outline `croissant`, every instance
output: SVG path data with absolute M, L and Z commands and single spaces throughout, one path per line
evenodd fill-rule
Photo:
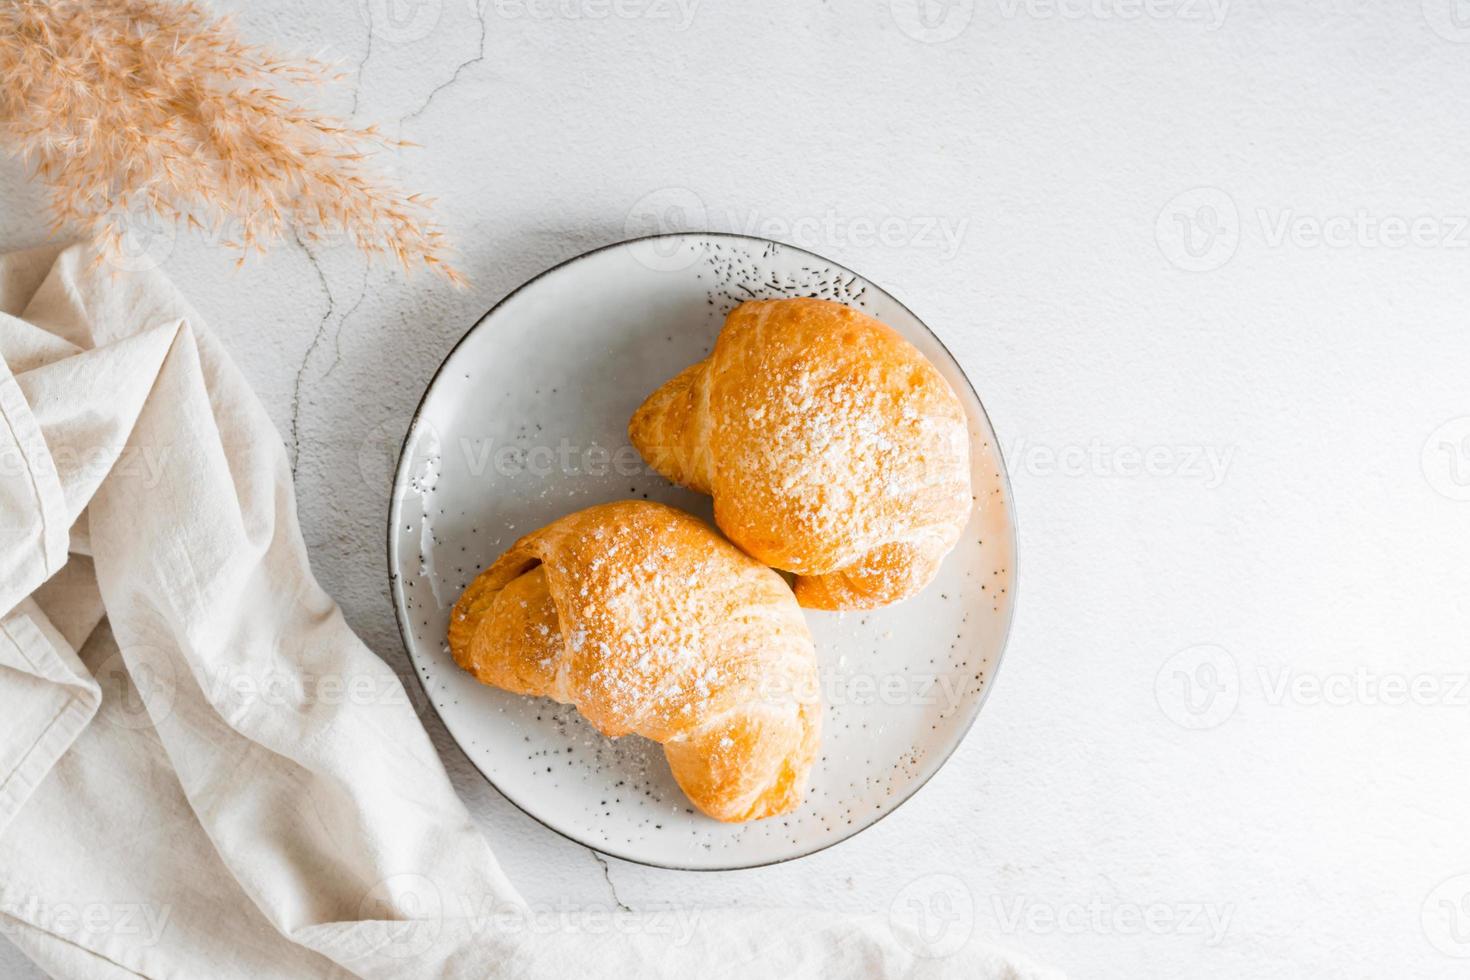
M 788 812 L 799 805 L 819 744 L 821 710 L 814 643 L 793 594 L 780 575 L 737 550 L 704 522 L 659 503 L 625 501 L 595 506 L 564 517 L 520 539 L 464 590 L 452 612 L 447 639 L 455 661 L 486 685 L 572 704 L 603 734 L 615 738 L 632 732 L 661 743 L 678 786 L 701 811 L 721 821 L 746 821 Z
M 802 606 L 824 609 L 872 608 L 898 601 L 924 588 L 961 535 L 972 508 L 967 418 L 960 401 L 933 365 L 893 329 L 857 310 L 821 299 L 746 301 L 729 314 L 710 356 L 683 371 L 652 394 L 634 414 L 628 428 L 632 443 L 656 470 L 679 484 L 713 496 L 715 522 L 731 541 L 764 564 L 795 573 L 795 595 Z

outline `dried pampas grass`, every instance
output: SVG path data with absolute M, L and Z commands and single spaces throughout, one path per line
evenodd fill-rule
M 80 231 L 116 255 L 139 211 L 204 230 L 244 253 L 263 250 L 291 232 L 308 241 L 341 235 L 369 254 L 389 253 L 407 268 L 424 264 L 458 284 L 463 279 L 446 261 L 446 238 L 429 219 L 429 199 L 394 188 L 373 173 L 367 161 L 373 149 L 406 145 L 383 137 L 374 126 L 359 127 L 303 107 L 283 92 L 288 86 L 319 85 L 338 76 L 317 60 L 286 61 L 239 39 L 228 22 L 185 0 L 0 0 L 0 135 L 51 191 L 55 228 Z

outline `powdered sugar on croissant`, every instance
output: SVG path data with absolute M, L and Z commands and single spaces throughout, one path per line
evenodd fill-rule
M 787 812 L 798 807 L 818 748 L 821 712 L 814 644 L 793 594 L 779 575 L 745 555 L 701 521 L 664 505 L 643 501 L 626 501 L 593 507 L 562 518 L 519 540 L 465 590 L 452 611 L 448 643 L 457 663 L 491 686 L 572 704 L 601 732 L 612 737 L 635 733 L 662 743 L 675 779 L 694 804 L 716 820 L 743 821 Z
M 796 596 L 802 605 L 823 609 L 871 608 L 914 595 L 929 582 L 963 531 L 972 507 L 967 418 L 957 396 L 931 363 L 891 328 L 853 308 L 815 298 L 745 302 L 730 313 L 710 356 L 680 373 L 648 398 L 629 422 L 630 439 L 652 466 L 674 481 L 714 497 L 716 523 L 734 543 L 765 564 L 796 573 Z

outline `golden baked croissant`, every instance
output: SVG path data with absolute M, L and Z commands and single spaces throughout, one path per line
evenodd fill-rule
M 448 638 L 454 660 L 485 684 L 574 705 L 600 732 L 613 738 L 633 732 L 662 743 L 675 779 L 697 808 L 720 821 L 744 821 L 788 812 L 799 805 L 818 748 L 821 710 L 814 643 L 791 591 L 778 574 L 740 552 L 703 522 L 667 506 L 645 501 L 626 501 L 595 506 L 564 517 L 520 539 L 467 587 L 452 610 Z
M 972 508 L 967 418 L 955 393 L 930 362 L 891 328 L 855 309 L 822 299 L 746 301 L 729 314 L 710 356 L 680 373 L 648 397 L 628 425 L 631 441 L 654 468 L 677 483 L 713 496 L 716 523 L 734 543 L 765 564 L 796 573 L 796 599 L 804 606 L 826 609 L 872 608 L 900 600 L 924 588 L 961 535 Z

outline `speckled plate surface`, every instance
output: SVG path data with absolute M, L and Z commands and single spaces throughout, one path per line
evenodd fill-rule
M 1014 539 L 1008 483 L 989 421 L 967 378 L 937 338 L 901 303 L 861 276 L 802 249 L 742 236 L 703 233 L 654 236 L 595 250 L 547 271 L 508 296 L 463 337 L 432 380 L 404 443 L 391 497 L 388 554 L 397 617 L 417 675 L 452 736 L 491 783 L 517 806 L 558 833 L 610 855 L 655 866 L 710 870 L 760 866 L 809 854 L 856 834 L 905 802 L 940 768 L 965 735 L 983 702 L 1005 644 L 1013 603 Z M 649 469 L 627 442 L 625 423 L 646 395 L 687 365 L 707 355 L 727 312 L 744 299 L 811 295 L 856 305 L 897 329 L 936 365 L 958 393 L 970 418 L 976 505 L 968 530 L 932 585 L 906 602 L 870 613 L 805 612 L 817 645 L 825 704 L 823 750 L 802 808 L 794 814 L 741 825 L 721 825 L 693 809 L 670 776 L 659 746 L 636 737 L 604 739 L 570 707 L 481 686 L 454 664 L 444 640 L 450 607 L 464 586 L 520 535 L 590 504 L 631 497 L 657 499 L 711 520 L 710 499 L 675 487 Z

